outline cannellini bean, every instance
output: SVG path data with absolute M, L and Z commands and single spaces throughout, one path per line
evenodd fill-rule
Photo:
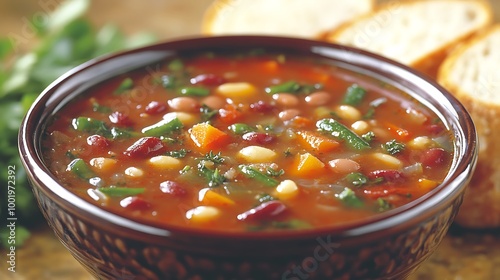
M 281 111 L 279 114 L 279 118 L 283 121 L 287 121 L 292 119 L 296 117 L 300 114 L 300 111 L 296 109 L 286 109 L 288 110 Z
M 186 214 L 186 218 L 191 221 L 198 223 L 202 223 L 209 222 L 215 219 L 220 215 L 220 211 L 218 208 L 211 206 L 199 206 L 197 207 L 187 211 Z
M 169 169 L 176 168 L 180 167 L 182 163 L 179 159 L 169 156 L 165 156 L 159 155 L 161 156 L 156 156 L 149 159 L 150 164 L 155 167 L 163 169 Z
M 343 159 L 336 159 L 332 160 L 328 163 L 330 167 L 334 172 L 339 173 L 345 174 L 354 172 L 359 170 L 360 168 L 360 164 L 353 160 L 349 159 L 341 158 Z
M 427 116 L 416 110 L 412 108 L 408 108 L 406 111 L 406 114 L 407 112 L 409 118 L 413 123 L 422 125 L 423 124 L 427 121 Z
M 291 199 L 297 196 L 299 192 L 299 189 L 295 182 L 291 180 L 283 180 L 276 188 L 276 197 L 283 200 Z
M 434 143 L 434 141 L 428 137 L 426 136 L 420 136 L 410 140 L 407 144 L 407 146 L 412 149 L 416 149 L 418 150 L 425 149 L 431 147 Z
M 401 169 L 403 167 L 403 163 L 400 160 L 393 156 L 387 154 L 381 153 L 373 153 L 372 155 L 373 159 L 378 161 L 382 164 L 387 168 L 397 169 Z
M 307 104 L 315 107 L 318 106 L 324 105 L 328 103 L 331 97 L 331 95 L 327 92 L 321 91 L 317 91 L 319 92 L 315 92 L 305 97 L 305 100 Z
M 193 114 L 184 112 L 172 112 L 165 114 L 163 117 L 164 120 L 170 120 L 176 118 L 178 118 L 184 126 L 191 126 L 197 123 L 198 121 L 197 116 Z
M 266 163 L 271 162 L 276 158 L 277 154 L 277 153 L 270 149 L 258 146 L 250 146 L 243 148 L 238 152 L 238 156 L 242 158 L 248 162 L 255 163 Z
M 298 105 L 299 104 L 299 100 L 295 95 L 287 93 L 276 93 L 278 94 L 273 94 L 272 98 L 276 101 L 277 104 L 286 107 L 294 107 Z
M 246 98 L 251 96 L 255 93 L 256 89 L 252 84 L 244 82 L 236 82 L 234 83 L 225 83 L 217 87 L 216 91 L 218 94 L 228 98 L 237 99 Z
M 203 99 L 201 103 L 204 104 L 210 108 L 216 110 L 223 108 L 226 104 L 226 100 L 223 98 L 219 96 L 208 96 Z
M 96 158 L 94 158 L 89 161 L 90 165 L 96 169 L 103 171 L 109 170 L 110 169 L 114 166 L 115 166 L 117 162 L 115 159 L 100 157 Z
M 368 123 L 365 121 L 360 120 L 355 122 L 351 125 L 352 130 L 358 134 L 359 135 L 360 135 L 364 134 L 368 132 L 370 127 Z
M 356 108 L 352 106 L 348 105 L 340 105 L 334 109 L 334 111 L 340 118 L 351 121 L 356 121 L 361 119 L 362 115 L 360 111 Z
M 198 104 L 197 100 L 191 97 L 187 97 L 183 96 L 184 97 L 178 97 L 168 100 L 168 105 L 174 110 L 184 112 L 194 112 L 198 111 L 199 104 Z
M 317 107 L 314 111 L 314 115 L 316 119 L 320 119 L 328 117 L 331 117 L 331 110 L 326 107 Z
M 141 169 L 134 167 L 130 167 L 126 169 L 124 173 L 128 176 L 133 177 L 142 177 L 144 175 L 144 171 Z

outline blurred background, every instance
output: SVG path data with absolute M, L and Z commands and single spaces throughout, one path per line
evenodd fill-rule
M 148 43 L 183 37 L 200 35 L 200 24 L 205 10 L 213 0 L 109 0 L 103 1 L 93 0 L 85 10 L 83 17 L 88 28 L 95 29 L 91 39 L 77 43 L 86 51 L 85 55 L 77 54 L 76 64 L 106 52 Z M 6 254 L 0 245 L 0 279 L 14 279 L 87 280 L 92 279 L 56 239 L 39 214 L 33 200 L 19 198 L 25 194 L 18 194 L 19 206 L 28 209 L 21 217 L 27 225 L 23 232 L 19 229 L 18 235 L 26 239 L 24 246 L 17 248 L 17 268 L 15 273 L 8 272 L 4 258 Z M 464 232 L 459 229 L 452 229 L 436 254 L 429 260 L 423 266 L 411 280 L 422 279 L 444 279 L 463 280 L 500 279 L 500 238 L 498 233 Z M 0 38 L 14 38 L 16 43 L 9 55 L 2 55 L 7 52 L 5 42 L 0 40 L 0 89 L 5 80 L 1 72 L 15 63 L 13 59 L 34 50 L 43 57 L 61 60 L 50 49 L 54 47 L 53 42 L 47 43 L 46 35 L 51 33 L 45 27 L 49 13 L 59 6 L 64 0 L 0 0 Z M 16 126 L 26 109 L 39 92 L 38 89 L 58 75 L 72 65 L 66 64 L 60 67 L 48 69 L 42 67 L 40 72 L 33 74 L 38 82 L 35 88 L 29 75 L 27 83 L 5 93 L 0 90 L 0 131 L 0 172 L 5 173 L 9 164 L 21 166 L 15 159 L 17 152 L 15 141 L 17 130 Z M 78 7 L 60 14 L 58 20 L 64 24 L 69 18 L 79 16 Z M 495 9 L 495 18 L 500 22 L 500 0 L 489 0 Z M 17 180 L 20 191 L 23 184 L 23 174 L 19 171 Z M 81 36 L 80 31 L 89 29 L 71 29 L 71 36 Z M 93 48 L 92 44 L 101 44 L 99 48 Z M 380 4 L 390 0 L 377 0 Z M 0 200 L 0 208 L 5 207 Z M 311 3 L 315 1 L 303 0 Z M 0 241 L 2 236 L 0 227 Z

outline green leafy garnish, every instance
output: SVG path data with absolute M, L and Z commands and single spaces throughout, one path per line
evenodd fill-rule
M 200 109 L 201 117 L 203 122 L 209 121 L 211 119 L 218 114 L 218 110 L 215 110 L 204 104 L 200 107 Z
M 208 160 L 214 163 L 220 164 L 224 162 L 225 160 L 225 159 L 221 154 L 220 152 L 216 154 L 215 155 L 213 151 L 209 151 L 205 156 L 204 159 Z
M 191 151 L 186 149 L 181 149 L 179 150 L 173 151 L 169 151 L 165 153 L 165 155 L 170 156 L 176 158 L 183 158 Z
M 356 84 L 354 84 L 348 88 L 344 96 L 342 103 L 347 105 L 356 106 L 360 104 L 363 100 L 367 93 L 365 89 Z
M 398 142 L 394 139 L 393 140 L 386 142 L 383 146 L 384 150 L 388 153 L 392 155 L 394 155 L 403 152 L 405 148 L 405 144 Z
M 361 173 L 357 172 L 353 172 L 353 173 L 348 174 L 345 178 L 348 182 L 354 186 L 359 187 L 363 186 L 369 183 L 369 179 L 364 175 Z
M 114 92 L 114 94 L 121 94 L 130 90 L 134 87 L 134 83 L 132 79 L 131 78 L 127 78 L 123 80 L 118 87 Z
M 360 208 L 364 206 L 364 202 L 359 198 L 356 196 L 355 192 L 351 189 L 346 187 L 341 193 L 337 195 L 338 200 L 339 199 L 347 206 L 355 208 Z

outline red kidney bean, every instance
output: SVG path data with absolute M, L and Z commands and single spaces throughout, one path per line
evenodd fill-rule
M 446 156 L 446 152 L 444 149 L 440 148 L 432 148 L 430 149 L 425 151 L 421 156 L 421 161 L 423 165 L 431 167 L 433 166 L 437 166 L 445 162 Z
M 200 84 L 208 86 L 217 86 L 222 84 L 225 83 L 225 79 L 223 77 L 213 74 L 201 74 L 190 79 L 191 84 Z
M 431 134 L 436 135 L 442 132 L 443 131 L 443 127 L 435 124 L 434 124 L 427 126 L 427 129 Z
M 148 209 L 151 205 L 148 202 L 141 198 L 136 196 L 131 196 L 133 197 L 128 197 L 123 199 L 120 201 L 120 205 L 124 208 L 130 209 L 133 210 L 144 210 Z
M 240 214 L 237 217 L 238 220 L 262 220 L 271 219 L 281 214 L 287 210 L 287 207 L 281 201 L 273 200 L 275 201 L 270 201 L 263 203 L 258 206 Z
M 183 97 L 178 97 L 171 99 L 167 101 L 168 104 L 173 110 L 185 112 L 197 112 L 199 108 L 199 106 L 198 102 L 195 98 L 182 96 Z
M 94 146 L 100 148 L 105 148 L 109 146 L 110 144 L 108 140 L 104 137 L 100 135 L 92 135 L 87 138 L 87 144 L 91 146 Z
M 404 174 L 401 172 L 397 170 L 376 170 L 367 174 L 367 176 L 370 180 L 374 180 L 382 178 L 384 179 L 384 182 L 391 183 L 395 183 L 400 182 L 404 180 Z
M 118 112 L 113 112 L 113 113 L 109 115 L 109 119 L 112 123 L 120 125 L 129 126 L 133 124 L 133 123 L 128 116 L 122 113 L 117 111 Z
M 169 194 L 173 196 L 178 197 L 186 195 L 187 193 L 186 189 L 184 188 L 178 183 L 174 181 L 165 181 L 161 183 L 160 184 L 160 190 L 164 193 Z
M 267 103 L 263 101 L 260 101 L 250 104 L 250 108 L 252 111 L 259 112 L 263 113 L 272 111 L 274 108 L 275 107 L 271 104 Z
M 264 133 L 253 132 L 249 132 L 244 134 L 243 133 L 242 138 L 243 140 L 248 141 L 255 144 L 268 144 L 274 141 L 275 139 L 275 137 L 271 135 Z
M 167 106 L 165 103 L 161 103 L 157 101 L 151 101 L 145 108 L 145 112 L 148 114 L 152 115 L 157 114 L 164 112 L 167 108 Z
M 136 158 L 141 158 L 153 156 L 159 154 L 164 149 L 164 145 L 160 138 L 154 137 L 143 137 L 137 141 L 124 152 L 125 155 Z

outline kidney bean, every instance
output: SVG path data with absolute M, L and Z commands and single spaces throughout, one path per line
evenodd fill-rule
M 181 186 L 180 184 L 174 181 L 165 181 L 161 183 L 160 184 L 160 190 L 164 193 L 169 194 L 176 197 L 180 197 L 186 195 L 187 193 L 186 189 Z
M 319 92 L 315 92 L 305 97 L 305 100 L 308 105 L 315 106 L 319 106 L 327 104 L 329 102 L 330 98 L 331 95 L 327 92 L 321 91 L 317 91 Z
M 431 167 L 440 165 L 441 164 L 445 162 L 446 156 L 446 152 L 444 149 L 440 148 L 433 148 L 426 150 L 421 156 L 421 161 L 423 165 Z
M 376 170 L 367 174 L 367 176 L 370 180 L 374 180 L 382 178 L 384 182 L 391 183 L 395 183 L 400 182 L 404 180 L 404 175 L 401 171 L 395 170 Z
M 360 165 L 360 164 L 353 160 L 345 158 L 338 158 L 340 159 L 336 159 L 329 161 L 329 164 L 331 168 L 334 172 L 345 174 L 354 172 L 359 170 L 361 166 Z
M 225 79 L 223 77 L 213 74 L 200 74 L 190 79 L 191 84 L 200 84 L 208 86 L 217 86 L 222 84 L 225 83 Z
M 272 111 L 275 107 L 271 104 L 267 103 L 263 101 L 260 101 L 250 104 L 250 109 L 253 111 L 257 112 L 264 113 Z
M 287 210 L 287 207 L 282 202 L 275 200 L 263 203 L 258 206 L 240 214 L 237 217 L 238 220 L 262 220 L 271 219 L 281 214 Z
M 110 144 L 108 140 L 104 137 L 100 135 L 92 135 L 87 138 L 87 144 L 91 146 L 94 146 L 100 148 L 105 148 L 109 146 Z
M 120 125 L 129 126 L 133 124 L 133 123 L 128 116 L 123 113 L 116 111 L 109 115 L 109 119 L 112 123 Z
M 141 198 L 136 196 L 131 196 L 133 197 L 128 197 L 123 199 L 120 201 L 120 205 L 124 208 L 130 209 L 133 210 L 145 210 L 149 208 L 150 208 L 151 205 L 148 202 Z
M 436 135 L 437 135 L 443 131 L 445 129 L 442 126 L 434 124 L 432 124 L 428 126 L 427 129 L 431 134 Z
M 161 103 L 157 101 L 151 101 L 145 108 L 145 112 L 148 114 L 152 115 L 157 114 L 164 112 L 167 108 L 166 104 L 165 103 Z
M 278 94 L 273 94 L 272 98 L 276 101 L 276 103 L 282 106 L 289 107 L 293 107 L 298 105 L 299 104 L 299 100 L 295 95 L 287 93 L 276 93 Z
M 250 142 L 256 144 L 268 144 L 274 141 L 275 139 L 275 137 L 271 135 L 264 133 L 253 132 L 249 132 L 242 135 L 242 139 Z
M 171 99 L 167 102 L 169 106 L 173 109 L 177 111 L 188 112 L 197 112 L 199 107 L 197 100 L 191 97 L 177 97 L 172 99 Z
M 163 142 L 159 138 L 155 137 L 144 137 L 136 141 L 132 146 L 128 147 L 124 154 L 130 157 L 141 158 L 153 156 L 158 154 L 162 152 L 164 148 Z
M 283 121 L 288 121 L 296 117 L 300 114 L 300 111 L 296 109 L 286 109 L 288 110 L 281 111 L 279 114 L 279 118 Z

